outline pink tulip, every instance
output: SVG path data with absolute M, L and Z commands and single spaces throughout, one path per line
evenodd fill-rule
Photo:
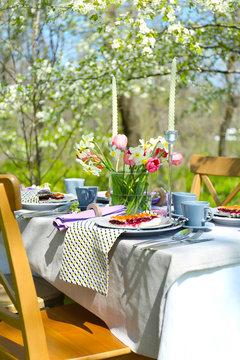
M 130 150 L 128 150 L 124 153 L 123 160 L 126 165 L 130 165 L 131 166 L 135 165 L 135 163 L 133 159 L 129 159 L 129 157 L 133 154 L 131 154 Z
M 146 166 L 148 172 L 152 173 L 156 172 L 159 168 L 161 164 L 159 159 L 157 158 L 150 158 L 146 164 L 145 166 Z
M 172 164 L 176 166 L 181 164 L 183 160 L 183 158 L 182 154 L 175 152 L 173 152 L 172 163 Z
M 128 139 L 124 134 L 119 134 L 115 135 L 112 139 L 112 145 L 114 145 L 117 147 L 115 148 L 121 149 L 125 149 L 127 145 Z

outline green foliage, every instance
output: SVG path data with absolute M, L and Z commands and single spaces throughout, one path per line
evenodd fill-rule
M 33 8 L 27 0 L 0 0 L 0 65 L 1 75 L 0 98 L 1 165 L 2 171 L 15 173 L 25 185 L 49 182 L 56 189 L 63 190 L 63 177 L 84 176 L 75 161 L 73 147 L 85 133 L 91 130 L 98 134 L 104 143 L 111 130 L 111 73 L 117 76 L 119 97 L 136 95 L 140 103 L 144 97 L 150 101 L 155 98 L 163 105 L 168 101 L 168 75 L 172 57 L 177 57 L 179 79 L 178 84 L 182 91 L 190 89 L 186 94 L 182 92 L 177 104 L 177 124 L 182 131 L 185 125 L 186 133 L 182 132 L 178 145 L 184 149 L 186 166 L 193 147 L 201 153 L 215 152 L 216 148 L 213 138 L 219 128 L 218 124 L 209 121 L 205 129 L 201 120 L 204 116 L 207 122 L 212 111 L 218 109 L 221 117 L 224 111 L 224 105 L 232 94 L 236 97 L 239 93 L 238 51 L 239 47 L 239 3 L 234 1 L 146 1 L 86 1 L 44 0 Z M 182 168 L 173 170 L 173 179 L 174 187 L 185 188 L 186 169 Z M 106 175 L 97 179 L 93 177 L 85 178 L 88 184 L 97 185 L 101 188 L 107 186 L 108 180 Z M 166 169 L 163 169 L 162 174 L 153 178 L 153 182 L 162 183 L 166 188 L 167 176 Z M 240 157 L 239 150 L 234 149 L 234 144 L 228 144 L 228 152 Z M 193 111 L 197 114 L 193 121 L 196 127 L 189 126 Z M 212 134 L 212 144 L 204 139 Z M 157 117 L 162 116 L 162 108 L 158 108 Z M 149 111 L 143 121 L 153 116 Z M 150 125 L 144 128 L 144 132 L 150 132 Z M 236 120 L 235 126 L 239 127 Z

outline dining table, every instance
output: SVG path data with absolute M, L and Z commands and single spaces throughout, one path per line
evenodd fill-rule
M 103 294 L 88 287 L 61 279 L 59 275 L 62 267 L 66 230 L 59 231 L 53 224 L 56 214 L 27 218 L 23 217 L 30 210 L 19 210 L 16 215 L 32 271 L 48 281 L 70 298 L 101 318 L 116 337 L 131 348 L 133 352 L 160 360 L 240 360 L 240 225 L 212 222 L 195 242 L 180 241 L 172 242 L 172 237 L 179 229 L 175 228 L 158 232 L 149 230 L 142 233 L 135 231 L 125 231 L 120 234 L 108 253 L 108 284 L 107 293 Z M 0 263 L 4 273 L 9 272 L 2 240 L 0 238 Z M 88 220 L 95 223 L 98 218 Z

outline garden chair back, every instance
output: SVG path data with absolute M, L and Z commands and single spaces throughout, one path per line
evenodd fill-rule
M 191 188 L 191 192 L 197 194 L 199 199 L 201 191 L 202 182 L 204 182 L 206 186 L 213 198 L 217 206 L 223 205 L 227 205 L 237 194 L 240 190 L 240 182 L 228 195 L 225 199 L 221 201 L 213 184 L 209 176 L 239 177 L 240 177 L 240 158 L 226 157 L 205 156 L 194 154 L 190 160 L 190 170 L 194 175 L 194 176 Z
M 41 277 L 34 275 L 33 278 L 37 293 L 38 297 L 38 303 L 40 308 L 50 307 L 60 305 L 62 305 L 64 301 L 64 294 L 57 289 Z M 12 211 L 16 211 L 21 209 L 22 207 L 21 203 L 20 186 L 19 180 L 13 175 L 9 174 L 0 174 L 0 183 L 4 184 L 5 189 Z M 2 284 L 0 282 L 0 304 L 9 310 L 15 313 L 17 312 L 17 310 L 10 298 L 6 292 Z M 12 285 L 12 281 L 11 274 L 5 274 L 5 278 L 6 278 L 10 285 Z M 0 201 L 2 201 L 1 197 Z

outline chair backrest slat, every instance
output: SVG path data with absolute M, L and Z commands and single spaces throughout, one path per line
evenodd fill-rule
M 20 185 L 18 180 L 14 175 L 8 174 L 4 174 L 6 175 L 1 174 L 0 177 L 0 183 L 3 183 L 5 186 L 5 188 L 7 195 L 11 208 L 12 211 L 20 210 L 22 208 L 21 201 Z
M 194 173 L 194 178 L 192 183 L 191 192 L 197 194 L 199 200 L 201 189 L 202 180 L 204 182 L 213 198 L 217 206 L 224 205 L 228 204 L 240 190 L 240 183 L 236 186 L 226 198 L 226 199 L 221 202 L 216 191 L 209 177 L 210 176 L 240 177 L 240 158 L 224 157 L 205 156 L 194 154 L 190 160 L 190 171 Z
M 190 171 L 196 174 L 201 174 L 221 176 L 240 177 L 240 158 L 225 157 L 221 157 L 205 156 L 195 154 L 191 157 L 190 164 Z

